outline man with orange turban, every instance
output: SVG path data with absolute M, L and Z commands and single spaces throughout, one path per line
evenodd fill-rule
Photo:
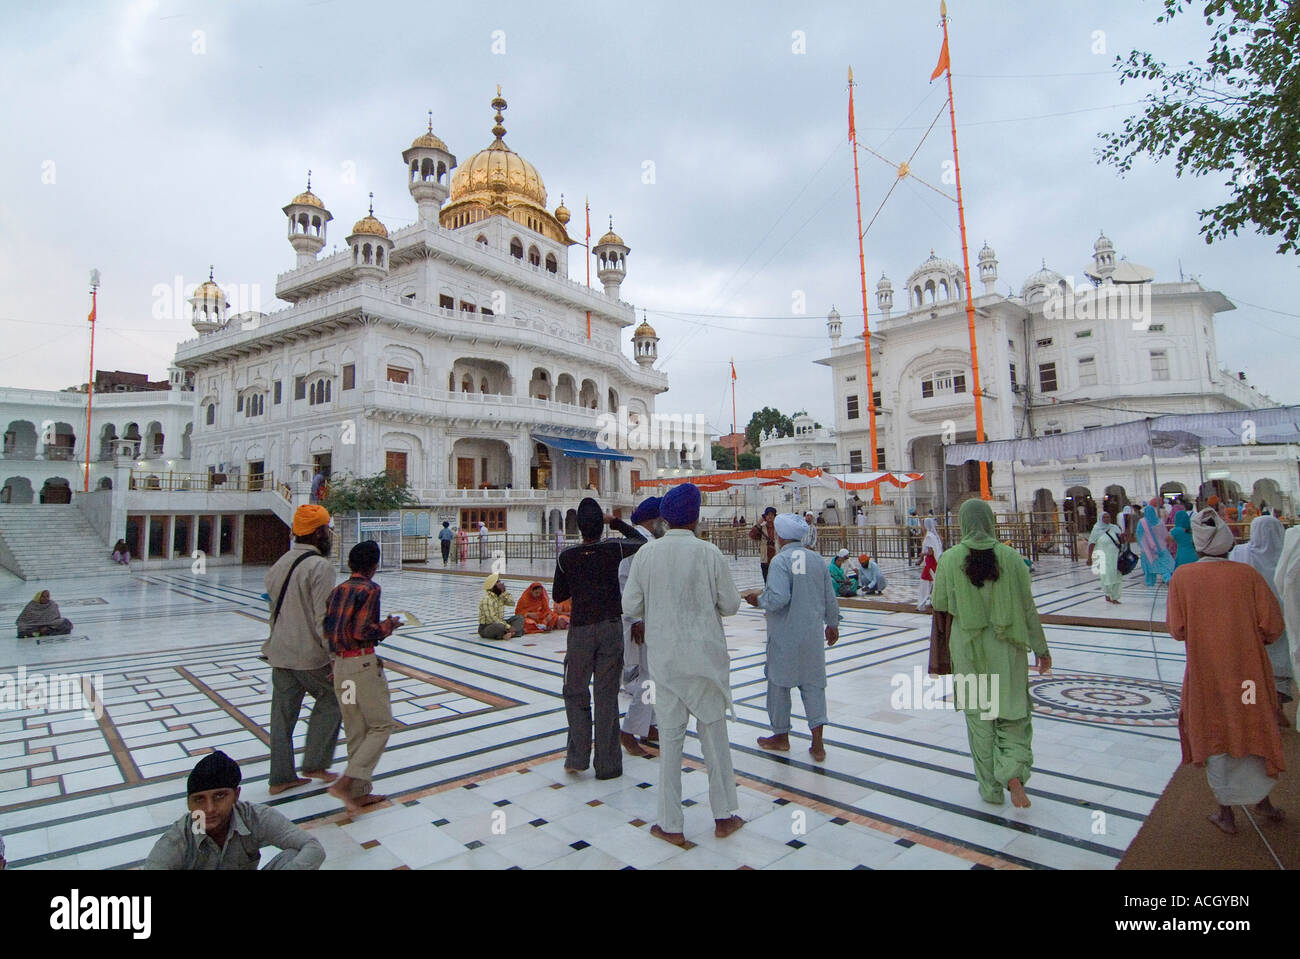
M 323 629 L 329 595 L 335 584 L 335 572 L 327 559 L 332 547 L 329 512 L 318 504 L 299 505 L 293 516 L 294 545 L 271 568 L 265 576 L 266 593 L 275 599 L 270 622 L 270 635 L 263 646 L 263 654 L 272 668 L 269 792 L 273 795 L 311 782 L 296 775 L 292 736 L 305 694 L 315 699 L 308 726 L 302 764 L 303 776 L 330 782 L 338 776 L 328 771 L 336 750 L 342 718 L 332 681 L 330 648 Z

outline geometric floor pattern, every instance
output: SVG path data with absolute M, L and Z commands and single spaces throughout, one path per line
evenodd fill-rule
M 1033 681 L 1035 758 L 1030 809 L 986 805 L 976 791 L 963 722 L 942 690 L 925 698 L 929 616 L 846 608 L 838 644 L 828 651 L 827 761 L 813 763 L 797 695 L 791 753 L 764 753 L 753 740 L 766 732 L 763 614 L 746 606 L 726 621 L 736 716 L 729 729 L 745 828 L 727 840 L 715 840 L 695 732 L 688 734 L 683 789 L 688 850 L 649 836 L 657 815 L 658 760 L 627 757 L 621 779 L 568 778 L 561 770 L 566 731 L 561 689 L 564 632 L 489 644 L 475 635 L 478 578 L 417 571 L 379 575 L 385 614 L 400 611 L 409 622 L 383 646 L 398 725 L 377 770 L 375 788 L 394 802 L 353 819 L 317 784 L 271 798 L 267 793 L 269 668 L 257 658 L 266 630 L 261 567 L 216 567 L 201 575 L 183 572 L 137 573 L 122 579 L 64 579 L 46 583 L 76 627 L 68 639 L 0 641 L 0 675 L 91 674 L 103 685 L 104 716 L 10 701 L 0 713 L 0 827 L 10 868 L 129 868 L 140 864 L 161 832 L 184 814 L 185 777 L 200 754 L 217 747 L 241 761 L 244 799 L 271 805 L 318 836 L 328 853 L 324 868 L 657 868 L 1110 869 L 1118 862 L 1181 758 L 1174 725 L 1184 652 L 1166 633 L 1048 625 L 1054 671 Z M 1041 611 L 1089 615 L 1100 594 L 1086 567 L 1061 563 L 1036 569 L 1034 587 Z M 917 570 L 885 567 L 894 601 L 907 601 Z M 0 605 L 20 609 L 33 588 L 13 579 L 0 582 Z M 1129 585 L 1124 616 L 1143 618 L 1157 594 Z M 548 564 L 513 566 L 505 578 L 513 596 Z M 742 589 L 759 584 L 753 559 L 732 563 Z

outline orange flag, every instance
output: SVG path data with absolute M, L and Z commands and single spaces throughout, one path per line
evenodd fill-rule
M 946 36 L 945 36 L 937 65 L 931 76 L 930 80 L 932 81 L 937 78 L 950 68 L 950 61 L 948 43 Z
M 88 316 L 88 321 L 92 324 L 96 321 L 96 301 L 97 293 L 92 290 L 92 309 Z
M 731 380 L 736 382 L 737 377 L 734 365 L 734 360 L 732 360 L 730 366 L 731 364 Z

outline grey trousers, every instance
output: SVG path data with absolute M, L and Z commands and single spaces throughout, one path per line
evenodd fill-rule
M 524 617 L 517 615 L 507 617 L 505 623 L 492 623 L 479 626 L 478 631 L 480 638 L 492 640 L 502 640 L 509 629 L 513 629 L 517 635 L 522 636 L 525 630 L 525 624 Z
M 269 781 L 270 786 L 292 783 L 297 777 L 294 758 L 293 735 L 305 694 L 310 693 L 315 700 L 310 716 L 301 768 L 308 771 L 323 771 L 332 765 L 341 727 L 341 712 L 331 680 L 331 667 L 327 665 L 315 670 L 272 669 L 272 691 L 270 733 L 271 763 Z
M 791 730 L 792 687 L 777 686 L 769 681 L 767 692 L 767 707 L 770 724 L 775 735 L 788 734 Z M 828 720 L 825 687 L 802 685 L 798 687 L 810 730 L 825 725 Z
M 660 735 L 660 774 L 659 825 L 664 832 L 682 833 L 684 824 L 681 789 L 682 757 L 686 730 L 690 714 L 685 704 L 668 690 L 657 686 L 655 701 Z M 711 723 L 703 723 L 697 718 L 697 731 L 708 776 L 710 804 L 714 820 L 727 819 L 739 807 L 735 775 L 731 758 L 725 717 Z
M 337 657 L 334 661 L 334 688 L 339 699 L 347 742 L 348 763 L 344 774 L 358 782 L 353 787 L 353 797 L 369 795 L 372 790 L 373 773 L 392 731 L 397 728 L 391 712 L 390 694 L 380 658 L 373 654 L 357 657 Z
M 564 665 L 563 692 L 568 723 L 567 754 L 565 764 L 567 768 L 583 770 L 589 767 L 593 732 L 592 691 L 595 703 L 594 715 L 595 771 L 597 779 L 614 778 L 622 774 L 622 756 L 619 737 L 619 691 L 623 665 L 623 639 L 621 619 L 613 619 L 585 626 L 569 627 Z

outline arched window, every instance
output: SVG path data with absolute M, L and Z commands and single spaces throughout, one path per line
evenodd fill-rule
M 523 245 L 517 236 L 510 241 L 510 255 L 518 259 L 522 259 L 523 255 Z
M 547 271 L 553 274 L 558 272 L 558 263 L 554 254 L 548 253 L 545 260 L 545 266 Z
M 482 377 L 480 384 L 480 392 L 484 394 L 489 393 L 489 386 L 488 381 L 486 377 Z
M 449 373 L 448 388 L 448 392 L 455 392 L 455 377 L 454 372 Z
M 483 248 L 487 248 L 489 244 L 487 239 L 485 235 L 479 235 L 476 240 L 476 242 L 479 246 Z
M 384 263 L 384 250 L 382 246 L 378 246 L 376 249 L 376 263 L 382 266 Z
M 205 416 L 205 421 L 206 425 L 213 425 L 215 422 L 215 404 L 210 404 L 206 407 Z
M 538 249 L 535 245 L 529 246 L 528 255 L 528 262 L 534 266 L 540 266 L 541 262 L 541 257 Z
M 472 379 L 469 374 L 464 374 L 462 378 L 462 392 L 468 393 L 473 392 L 473 384 Z

